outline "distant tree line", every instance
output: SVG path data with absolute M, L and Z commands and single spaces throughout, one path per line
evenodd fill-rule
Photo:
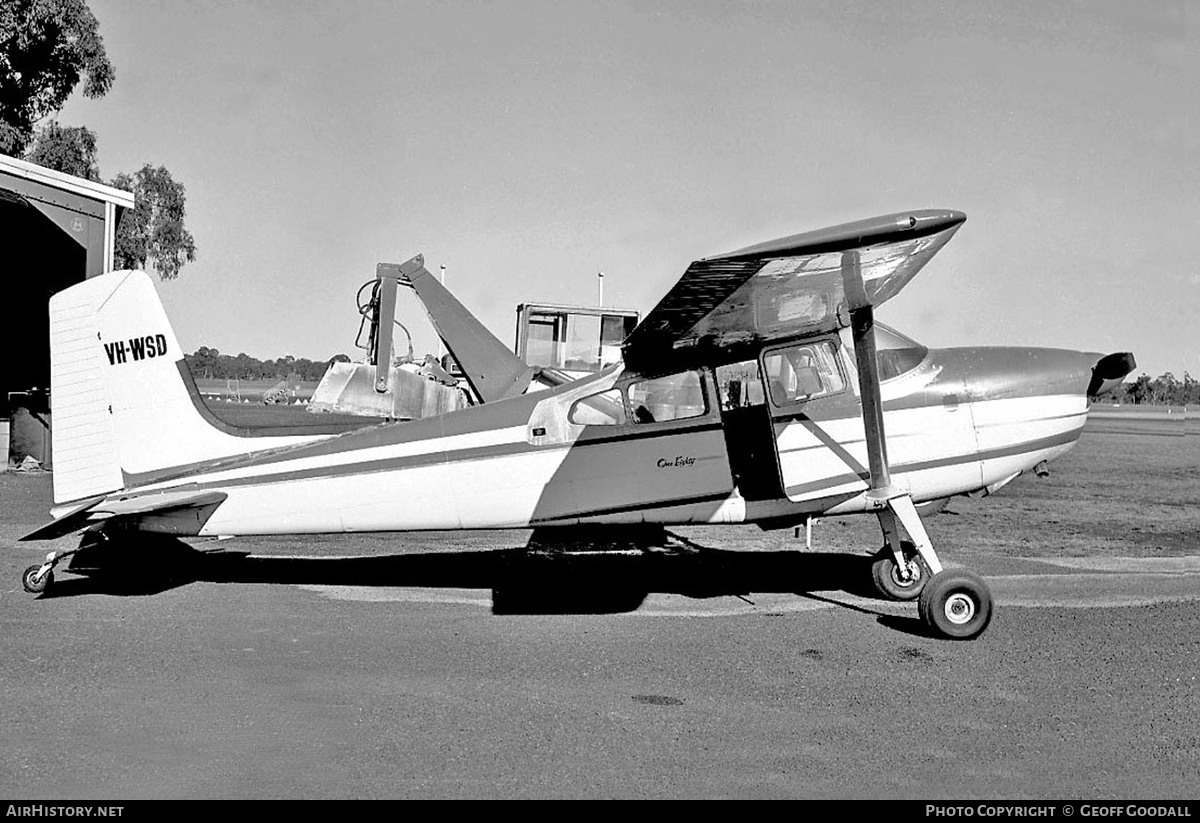
M 193 354 L 185 354 L 185 360 L 193 377 L 197 379 L 285 379 L 294 374 L 304 381 L 320 381 L 331 362 L 349 362 L 350 358 L 342 353 L 324 361 L 315 361 L 286 355 L 280 359 L 263 361 L 243 353 L 233 356 L 221 354 L 218 350 L 202 346 Z
M 1133 381 L 1128 381 L 1106 398 L 1112 402 L 1118 402 L 1124 404 L 1142 404 L 1184 406 L 1200 406 L 1200 381 L 1185 372 L 1182 380 L 1177 379 L 1170 371 L 1156 378 L 1143 374 Z

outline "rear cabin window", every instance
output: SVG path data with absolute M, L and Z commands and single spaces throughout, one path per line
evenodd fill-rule
M 699 372 L 688 371 L 667 376 L 633 382 L 622 388 L 615 388 L 582 398 L 574 403 L 568 413 L 568 420 L 575 425 L 618 425 L 626 423 L 644 424 L 685 419 L 703 416 L 707 411 L 703 378 Z
M 771 400 L 777 407 L 839 392 L 845 388 L 845 382 L 837 363 L 836 352 L 832 342 L 827 340 L 770 351 L 763 356 L 763 370 Z
M 618 425 L 626 422 L 626 415 L 622 395 L 619 389 L 614 388 L 610 390 L 583 398 L 575 403 L 571 408 L 568 415 L 570 422 L 579 425 Z
M 628 385 L 626 389 L 633 423 L 663 422 L 703 416 L 707 410 L 703 381 L 699 372 L 687 371 L 671 375 L 634 382 Z

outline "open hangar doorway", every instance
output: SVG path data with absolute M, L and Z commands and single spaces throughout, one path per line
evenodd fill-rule
M 116 228 L 123 213 L 134 206 L 133 194 L 0 154 L 0 233 L 6 242 L 0 243 L 0 262 L 3 320 L 0 327 L 0 445 L 5 458 L 2 469 L 31 457 L 47 469 L 52 465 L 49 393 L 50 370 L 48 300 L 54 294 L 85 279 L 112 270 Z

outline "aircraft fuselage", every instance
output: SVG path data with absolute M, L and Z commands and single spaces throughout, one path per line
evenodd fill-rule
M 853 359 L 839 334 L 828 335 L 825 388 L 814 395 L 777 396 L 779 379 L 766 374 L 794 354 L 785 344 L 764 348 L 755 363 L 743 363 L 736 391 L 728 369 L 698 368 L 684 380 L 644 379 L 616 368 L 556 389 L 490 403 L 431 419 L 384 425 L 327 438 L 174 469 L 127 474 L 130 486 L 112 498 L 136 498 L 171 491 L 220 492 L 228 496 L 203 517 L 156 512 L 139 519 L 138 529 L 182 534 L 214 535 L 509 528 L 585 524 L 787 523 L 808 516 L 869 512 L 867 454 Z M 965 348 L 934 350 L 881 384 L 893 483 L 919 503 L 998 486 L 1038 464 L 1060 456 L 1078 440 L 1088 413 L 1086 390 L 1096 355 L 1052 349 Z M 653 398 L 653 389 L 662 386 L 675 389 L 674 399 Z M 805 340 L 806 351 L 822 343 Z

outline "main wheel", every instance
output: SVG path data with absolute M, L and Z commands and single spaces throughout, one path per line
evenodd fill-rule
M 919 611 L 921 618 L 929 628 L 941 636 L 951 639 L 971 639 L 981 634 L 990 622 L 992 611 L 992 595 L 982 578 L 970 572 L 956 570 L 941 572 L 930 578 L 920 596 Z
M 930 576 L 930 570 L 912 543 L 906 541 L 902 543 L 902 553 L 907 564 L 909 576 L 907 580 L 902 580 L 891 548 L 886 546 L 876 555 L 876 559 L 872 565 L 872 576 L 876 589 L 884 598 L 899 601 L 910 601 L 919 597 Z
M 53 580 L 53 571 L 48 571 L 39 578 L 38 574 L 43 564 L 37 564 L 27 568 L 22 575 L 22 583 L 24 588 L 27 592 L 36 594 L 45 591 Z

